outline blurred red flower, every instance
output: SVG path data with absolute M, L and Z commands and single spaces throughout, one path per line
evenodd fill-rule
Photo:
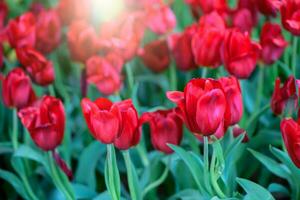
M 281 20 L 283 25 L 285 29 L 289 31 L 293 34 L 299 36 L 300 34 L 300 1 L 298 0 L 283 0 L 282 3 L 282 5 L 280 9 L 281 15 Z

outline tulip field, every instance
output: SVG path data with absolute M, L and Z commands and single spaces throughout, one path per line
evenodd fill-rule
M 0 0 L 0 199 L 7 200 L 209 200 L 300 200 L 300 0 Z

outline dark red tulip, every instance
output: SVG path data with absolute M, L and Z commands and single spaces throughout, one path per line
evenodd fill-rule
M 13 70 L 9 72 L 3 81 L 2 86 L 2 93 L 4 104 L 8 107 L 14 107 L 18 109 L 20 109 L 30 105 L 32 103 L 33 103 L 36 97 L 34 92 L 32 88 L 31 81 L 30 79 L 21 68 L 14 68 Z
M 50 11 L 42 11 L 38 14 L 37 18 L 36 29 L 36 49 L 45 54 L 49 53 L 59 45 L 61 36 L 61 27 L 60 20 L 57 13 L 53 10 L 48 10 Z
M 271 100 L 271 108 L 274 114 L 277 115 L 281 115 L 284 110 L 287 104 L 291 105 L 295 108 L 297 107 L 298 101 L 297 103 L 298 98 L 296 93 L 300 86 L 299 81 L 295 81 L 295 77 L 290 76 L 286 81 L 282 87 L 280 87 L 280 82 L 281 84 L 280 78 L 277 78 L 275 84 L 274 91 Z
M 281 57 L 285 49 L 288 44 L 285 40 L 282 34 L 281 28 L 279 25 L 270 23 L 265 23 L 262 29 L 262 31 L 260 37 L 260 44 L 262 48 L 261 54 L 261 58 L 265 64 L 272 64 Z
M 282 5 L 280 9 L 281 15 L 281 20 L 283 25 L 285 29 L 289 31 L 293 34 L 299 36 L 300 34 L 300 1 L 298 0 L 283 0 L 282 3 Z
M 281 5 L 281 0 L 256 0 L 256 4 L 258 8 L 259 11 L 263 14 L 267 16 L 276 16 L 276 14 L 279 9 Z
M 57 146 L 61 144 L 64 135 L 65 119 L 65 114 L 64 107 L 61 101 L 54 97 L 48 96 L 44 96 L 43 98 L 37 101 L 31 106 L 21 109 L 18 113 L 19 118 L 21 119 L 22 123 L 27 129 L 30 133 L 31 137 L 37 146 L 45 151 L 54 150 Z
M 32 13 L 28 12 L 27 12 L 15 19 L 9 21 L 9 22 L 7 30 L 7 36 L 10 44 L 13 48 L 25 46 L 32 46 L 32 48 L 35 44 L 36 36 L 36 24 L 35 17 Z
M 150 113 L 144 113 L 141 118 L 141 123 L 149 122 L 151 131 L 151 141 L 154 148 L 167 154 L 171 153 L 174 151 L 166 144 L 180 145 L 181 139 L 182 141 L 183 129 L 183 124 L 181 119 L 176 114 L 174 109 L 169 109 L 171 110 L 160 110 Z
M 201 17 L 199 23 L 199 27 L 197 31 L 194 35 L 192 41 L 192 49 L 196 64 L 207 67 L 213 67 L 213 68 L 217 67 L 221 64 L 221 60 L 220 49 L 223 41 L 225 30 L 225 23 L 221 16 L 215 12 L 205 15 Z
M 155 40 L 145 45 L 143 49 L 141 49 L 138 53 L 142 60 L 145 65 L 154 72 L 158 73 L 163 71 L 168 68 L 168 67 L 170 63 L 170 57 L 169 52 L 168 45 L 166 40 Z
M 243 129 L 241 128 L 237 125 L 235 125 L 232 130 L 233 131 L 233 135 L 235 138 L 241 135 L 242 134 L 244 134 L 244 139 L 243 137 L 242 143 L 246 143 L 250 140 L 249 139 L 247 132 Z
M 168 42 L 172 53 L 175 60 L 178 68 L 181 70 L 185 71 L 193 69 L 197 67 L 195 63 L 191 45 L 192 45 L 192 39 L 197 30 L 198 25 L 194 24 L 186 28 L 183 33 L 178 33 L 171 35 Z
M 147 16 L 146 18 L 147 22 L 146 22 L 149 29 L 155 33 L 160 34 L 165 34 L 165 33 L 174 29 L 176 25 L 176 17 L 170 7 L 166 5 L 159 5 L 155 4 L 146 8 Z
M 114 144 L 118 149 L 125 150 L 137 145 L 139 143 L 141 134 L 139 124 L 138 115 L 136 110 L 130 99 L 129 100 L 125 100 L 114 104 L 118 107 L 121 115 L 119 135 L 114 142 Z
M 46 10 L 46 9 L 42 3 L 38 2 L 33 2 L 30 6 L 30 10 L 29 8 L 30 12 L 31 12 L 36 16 L 38 16 L 39 13 Z
M 184 0 L 188 3 L 191 4 L 192 7 L 199 7 L 201 9 L 203 13 L 207 14 L 213 11 L 217 11 L 219 13 L 223 13 L 227 11 L 228 9 L 227 5 L 226 0 Z
M 5 25 L 5 20 L 7 16 L 8 12 L 8 7 L 6 3 L 4 2 L 6 1 L 1 1 L 0 4 L 0 29 L 3 29 Z
M 239 81 L 234 77 L 223 77 L 218 80 L 221 84 L 225 93 L 225 95 L 227 102 L 227 106 L 228 112 L 227 110 L 228 115 L 226 116 L 225 114 L 225 127 L 228 127 L 229 125 L 233 125 L 238 123 L 242 117 L 243 111 L 243 104 L 241 91 Z
M 286 118 L 281 121 L 280 127 L 283 139 L 285 145 L 289 155 L 291 159 L 298 168 L 300 168 L 300 126 L 297 122 L 290 118 Z
M 167 93 L 168 98 L 173 102 L 176 103 L 179 109 L 177 110 L 179 115 L 183 118 L 183 120 L 191 132 L 202 135 L 206 136 L 214 134 L 221 126 L 223 130 L 225 113 L 227 106 L 226 97 L 222 85 L 218 81 L 211 79 L 206 79 L 200 78 L 198 79 L 193 79 L 189 81 L 184 90 L 184 92 L 180 92 L 176 91 Z
M 255 1 L 257 0 L 239 0 L 238 3 L 237 10 L 241 10 L 246 9 L 250 11 L 252 19 L 251 22 L 252 20 L 254 27 L 257 24 L 258 20 L 258 11 L 257 6 Z
M 117 65 L 114 65 L 113 60 L 112 60 L 108 58 L 104 58 L 99 56 L 94 56 L 90 58 L 89 58 L 86 63 L 87 81 L 91 84 L 95 84 L 100 92 L 105 95 L 109 95 L 113 94 L 119 90 L 121 86 L 121 77 L 120 73 L 121 71 L 121 67 Z M 113 59 L 116 61 L 118 58 Z
M 243 9 L 238 9 L 234 12 L 232 22 L 234 27 L 239 29 L 242 32 L 246 32 L 251 33 L 252 29 L 256 24 L 256 21 L 252 21 L 254 20 L 254 16 L 253 18 L 251 11 L 245 8 L 241 8 Z
M 260 47 L 258 43 L 252 42 L 248 34 L 244 34 L 236 29 L 228 30 L 225 36 L 224 42 L 222 50 L 223 59 L 225 67 L 229 73 L 239 78 L 247 78 L 251 75 L 255 68 L 258 57 L 260 52 Z
M 74 21 L 70 26 L 67 35 L 68 45 L 70 52 L 72 58 L 77 61 L 84 62 L 89 58 L 97 53 L 98 49 L 99 49 L 98 44 L 98 38 L 96 32 L 93 27 L 88 24 L 84 21 Z

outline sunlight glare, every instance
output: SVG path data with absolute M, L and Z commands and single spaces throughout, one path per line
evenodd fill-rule
M 107 21 L 111 20 L 115 18 L 125 9 L 123 0 L 92 0 L 92 6 L 93 12 L 95 16 L 96 17 L 101 19 L 101 21 Z

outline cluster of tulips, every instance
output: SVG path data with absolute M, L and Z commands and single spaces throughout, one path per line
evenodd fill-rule
M 192 194 L 185 192 L 171 198 L 178 199 L 185 196 L 194 199 L 224 199 L 228 198 L 241 199 L 242 194 L 230 191 L 236 189 L 236 183 L 232 189 L 226 189 L 226 181 L 233 181 L 229 178 L 221 178 L 226 157 L 237 162 L 241 156 L 230 156 L 230 148 L 241 147 L 240 152 L 244 152 L 245 146 L 254 136 L 256 121 L 271 107 L 272 117 L 281 116 L 280 130 L 282 135 L 284 151 L 276 149 L 280 162 L 286 150 L 289 156 L 283 158 L 293 163 L 288 173 L 292 177 L 287 179 L 293 191 L 291 197 L 296 199 L 300 197 L 292 178 L 300 166 L 300 113 L 299 104 L 300 80 L 296 79 L 299 74 L 299 47 L 297 40 L 300 35 L 300 0 L 294 0 L 191 0 L 122 0 L 114 2 L 123 8 L 114 16 L 107 19 L 98 13 L 108 2 L 100 0 L 61 0 L 54 4 L 40 1 L 29 2 L 24 11 L 16 11 L 11 8 L 20 6 L 21 2 L 0 1 L 0 75 L 3 105 L 13 110 L 13 127 L 10 135 L 13 152 L 18 155 L 23 148 L 18 118 L 26 129 L 35 145 L 45 152 L 50 152 L 50 175 L 59 191 L 68 199 L 82 198 L 88 199 L 93 197 L 75 193 L 70 183 L 74 179 L 72 162 L 64 160 L 65 156 L 61 146 L 66 136 L 71 140 L 67 145 L 73 145 L 72 137 L 66 135 L 66 124 L 78 123 L 69 118 L 68 103 L 81 108 L 81 120 L 76 126 L 87 127 L 92 137 L 108 147 L 104 172 L 105 182 L 109 196 L 99 196 L 98 199 L 121 199 L 124 194 L 120 188 L 120 178 L 115 147 L 123 153 L 127 171 L 129 198 L 134 200 L 157 198 L 151 191 L 157 188 L 167 178 L 165 172 L 158 181 L 150 182 L 143 192 L 139 184 L 139 172 L 128 150 L 136 148 L 144 167 L 150 166 L 145 145 L 148 136 L 141 133 L 149 131 L 152 147 L 166 157 L 180 159 L 174 155 L 180 157 L 187 166 L 199 190 Z M 273 199 L 271 192 L 245 179 L 236 180 L 247 193 L 249 199 Z M 162 93 L 156 87 L 153 91 L 147 87 L 138 88 L 142 84 L 136 76 L 143 74 L 152 74 L 149 82 L 160 85 L 154 78 L 168 75 L 167 86 Z M 252 154 L 274 174 L 281 177 L 284 169 L 276 166 L 275 162 L 261 153 L 251 150 Z M 155 109 L 143 109 L 138 97 L 141 92 L 146 99 L 153 97 L 168 103 L 151 105 Z M 25 174 L 20 174 L 26 192 L 20 194 L 23 198 L 40 199 L 33 191 Z M 179 146 L 183 143 L 186 131 L 193 151 L 199 151 L 199 146 L 204 145 L 203 155 L 190 154 Z M 255 108 L 244 116 L 245 104 L 254 104 L 245 101 L 245 93 L 257 93 Z M 69 75 L 61 76 L 65 66 L 59 64 L 59 60 L 67 61 L 77 68 L 78 76 Z M 244 80 L 254 81 L 258 71 L 257 91 L 244 90 Z M 272 83 L 264 83 L 264 68 L 273 68 Z M 273 95 L 264 93 L 263 84 L 274 84 Z M 70 92 L 65 92 L 65 83 L 62 79 L 71 80 Z M 226 153 L 221 144 L 227 136 L 232 139 L 224 145 L 229 146 Z M 267 96 L 267 106 L 261 109 L 262 95 Z M 75 94 L 72 84 L 79 85 L 80 94 Z M 209 164 L 209 144 L 214 151 Z M 1 170 L 0 177 L 8 180 L 4 174 Z M 281 77 L 279 69 L 283 69 L 285 75 Z M 26 167 L 26 162 L 21 161 L 22 169 Z M 75 95 L 80 96 L 78 101 L 72 99 Z M 178 16 L 180 9 L 184 10 L 182 15 Z M 190 16 L 187 20 L 181 19 L 186 15 Z M 286 191 L 281 188 L 275 191 Z M 151 94 L 154 90 L 159 94 Z

